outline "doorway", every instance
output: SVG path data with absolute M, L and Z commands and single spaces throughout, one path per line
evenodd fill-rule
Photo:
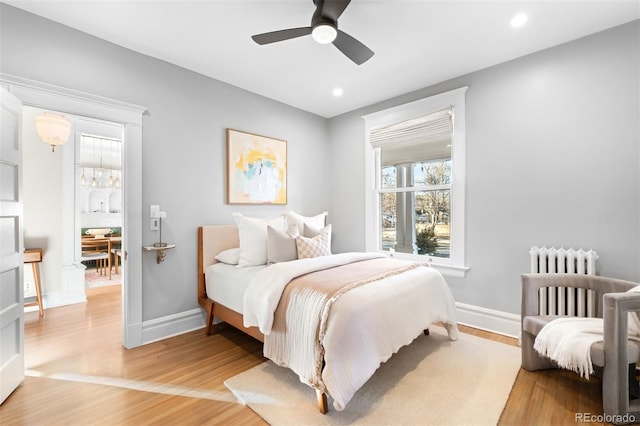
M 40 265 L 43 301 L 46 308 L 86 302 L 86 276 L 92 277 L 95 285 L 124 284 L 122 279 L 114 279 L 116 257 L 121 250 L 123 224 L 122 179 L 121 173 L 123 125 L 65 113 L 74 130 L 66 143 L 54 152 L 35 135 L 32 124 L 43 113 L 64 114 L 58 111 L 24 106 L 23 111 L 23 158 L 24 244 L 26 249 L 41 249 L 44 257 Z M 25 272 L 25 297 L 30 297 L 34 287 L 31 269 L 27 268 Z M 83 236 L 91 238 L 92 254 L 85 256 L 83 249 Z M 118 268 L 117 278 L 122 277 Z
M 83 119 L 76 123 L 76 138 L 79 142 L 76 166 L 76 209 L 77 217 L 76 236 L 80 242 L 80 253 L 82 262 L 86 268 L 84 274 L 84 284 L 86 289 L 122 284 L 122 256 L 123 215 L 122 190 L 123 185 L 122 168 L 122 137 L 123 129 L 121 125 L 91 121 Z
M 122 201 L 126 211 L 123 215 L 123 227 L 122 248 L 124 255 L 123 279 L 126 284 L 122 288 L 122 343 L 127 349 L 143 345 L 142 296 L 142 193 L 142 118 L 147 109 L 141 106 L 111 99 L 96 95 L 15 76 L 0 74 L 0 83 L 26 106 L 60 112 L 66 114 L 121 124 L 123 131 L 123 157 L 122 180 L 127 182 L 122 188 Z M 70 165 L 72 171 L 70 187 L 67 196 L 74 197 L 75 172 L 73 167 L 74 161 L 74 151 L 61 149 L 61 162 Z M 73 236 L 71 232 L 68 240 L 62 241 L 65 252 L 76 250 Z M 33 123 L 23 120 L 23 139 L 28 131 L 36 138 Z M 59 216 L 64 225 L 68 220 L 72 222 L 71 227 L 75 226 L 73 213 L 67 211 Z M 48 218 L 46 223 L 55 225 L 54 221 Z M 40 179 L 47 180 L 49 176 L 41 175 Z M 50 213 L 57 214 L 57 208 Z

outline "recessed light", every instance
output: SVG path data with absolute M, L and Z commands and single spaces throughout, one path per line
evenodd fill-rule
M 344 92 L 343 89 L 338 87 L 333 89 L 332 93 L 334 97 L 338 97 L 342 96 Z
M 521 13 L 516 15 L 511 19 L 510 24 L 513 28 L 521 27 L 522 26 L 527 22 L 528 18 L 527 14 Z

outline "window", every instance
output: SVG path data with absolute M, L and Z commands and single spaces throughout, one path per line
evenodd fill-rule
M 464 260 L 464 97 L 467 87 L 456 90 L 365 116 L 366 125 L 367 153 L 367 212 L 365 220 L 367 232 L 367 250 L 395 252 L 395 256 L 429 261 L 433 266 L 450 275 L 463 276 L 465 271 Z

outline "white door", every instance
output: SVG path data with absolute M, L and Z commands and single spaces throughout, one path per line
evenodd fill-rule
M 20 135 L 21 131 L 21 115 L 22 105 L 20 101 L 6 90 L 0 86 L 0 102 L 1 106 L 0 121 L 0 403 L 4 402 L 9 395 L 21 384 L 24 378 L 24 327 L 23 284 L 22 181 Z

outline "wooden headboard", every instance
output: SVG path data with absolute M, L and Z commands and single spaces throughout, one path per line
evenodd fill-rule
M 198 228 L 198 299 L 206 298 L 205 278 L 204 273 L 205 269 L 210 265 L 216 263 L 215 256 L 221 252 L 228 249 L 239 247 L 239 235 L 237 225 L 206 225 Z
M 198 302 L 207 314 L 206 325 L 206 335 L 210 334 L 212 331 L 214 315 L 223 321 L 261 341 L 264 341 L 264 337 L 257 327 L 244 327 L 242 315 L 219 303 L 215 303 L 206 295 L 205 272 L 207 267 L 217 262 L 215 256 L 221 252 L 228 249 L 239 247 L 239 233 L 237 225 L 210 225 L 198 227 Z

